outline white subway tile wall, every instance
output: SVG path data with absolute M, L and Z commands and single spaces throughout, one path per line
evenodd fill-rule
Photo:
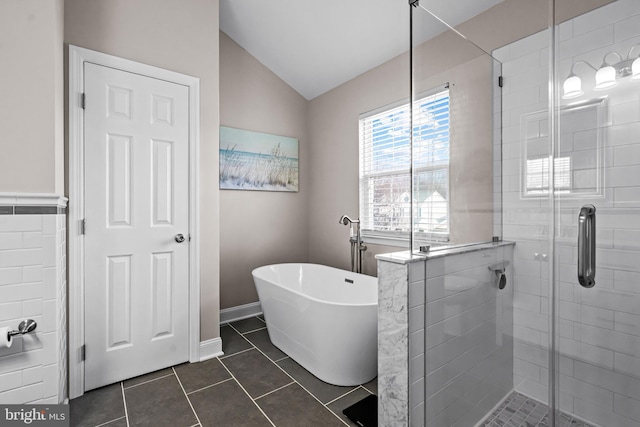
M 619 86 L 605 92 L 592 92 L 595 71 L 578 64 L 574 70 L 582 79 L 585 95 L 577 100 L 603 99 L 597 114 L 590 118 L 564 110 L 559 118 L 560 138 L 556 156 L 570 156 L 572 192 L 557 197 L 556 271 L 559 290 L 560 377 L 561 409 L 593 423 L 605 426 L 640 426 L 640 292 L 640 82 L 622 81 Z M 518 392 L 548 402 L 549 285 L 550 279 L 550 203 L 547 196 L 531 197 L 525 193 L 527 149 L 536 140 L 542 148 L 548 143 L 548 121 L 544 120 L 548 107 L 548 59 L 550 32 L 545 31 L 499 49 L 495 53 L 503 62 L 503 162 L 502 166 L 504 239 L 516 242 L 514 257 L 514 385 Z M 559 79 L 560 85 L 574 63 L 586 60 L 598 68 L 605 54 L 614 50 L 625 58 L 632 46 L 640 42 L 640 3 L 636 0 L 620 0 L 559 25 Z M 577 281 L 577 218 L 580 207 L 589 202 L 597 207 L 597 265 L 596 286 L 590 290 L 580 287 Z M 635 46 L 633 58 L 640 54 L 640 46 Z M 617 62 L 616 55 L 608 55 L 607 60 Z M 537 123 L 530 120 L 536 114 Z
M 498 290 L 495 274 L 488 269 L 489 265 L 503 261 L 513 262 L 513 245 L 487 246 L 476 250 L 429 259 L 424 263 L 412 263 L 409 272 L 409 368 L 411 426 L 470 426 L 478 422 L 513 389 L 513 306 L 513 273 L 512 266 L 507 267 L 507 288 Z
M 0 326 L 16 329 L 23 319 L 32 318 L 38 323 L 37 332 L 28 335 L 15 337 L 11 348 L 0 349 L 0 402 L 7 404 L 42 403 L 61 403 L 66 397 L 66 229 L 66 215 L 0 215 Z

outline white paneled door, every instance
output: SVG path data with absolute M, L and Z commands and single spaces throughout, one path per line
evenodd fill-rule
M 85 62 L 85 143 L 84 147 L 85 175 L 85 391 L 187 361 L 189 357 L 189 94 L 187 86 Z

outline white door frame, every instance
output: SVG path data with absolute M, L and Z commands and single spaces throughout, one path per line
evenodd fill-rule
M 189 255 L 189 362 L 200 361 L 200 253 L 199 228 L 199 79 L 194 77 L 143 64 L 75 46 L 69 44 L 69 70 L 68 105 L 69 131 L 68 160 L 69 182 L 68 229 L 68 308 L 69 329 L 68 342 L 69 398 L 81 396 L 84 392 L 84 366 L 81 349 L 85 342 L 84 337 L 85 312 L 84 308 L 84 236 L 82 232 L 82 222 L 84 215 L 84 110 L 82 106 L 82 94 L 84 90 L 84 62 L 113 68 L 178 84 L 188 87 L 189 92 L 189 233 L 191 240 Z M 87 228 L 90 233 L 91 224 Z

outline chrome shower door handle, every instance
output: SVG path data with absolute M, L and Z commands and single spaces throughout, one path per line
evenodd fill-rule
M 596 228 L 595 206 L 589 204 L 583 206 L 580 211 L 578 219 L 578 260 L 577 264 L 578 272 L 578 278 L 580 285 L 586 288 L 592 288 L 595 284 L 596 262 L 596 244 L 595 240 Z
M 174 238 L 177 243 L 181 243 L 185 241 L 185 239 L 184 235 L 180 233 L 181 234 L 177 234 Z

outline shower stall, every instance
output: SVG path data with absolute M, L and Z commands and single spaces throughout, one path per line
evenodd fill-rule
M 468 2 L 474 16 L 459 23 L 451 2 L 423 0 L 409 2 L 411 43 L 410 56 L 412 110 L 411 235 L 409 252 L 378 256 L 379 293 L 379 425 L 443 426 L 565 426 L 640 427 L 640 2 L 636 0 L 493 0 Z

